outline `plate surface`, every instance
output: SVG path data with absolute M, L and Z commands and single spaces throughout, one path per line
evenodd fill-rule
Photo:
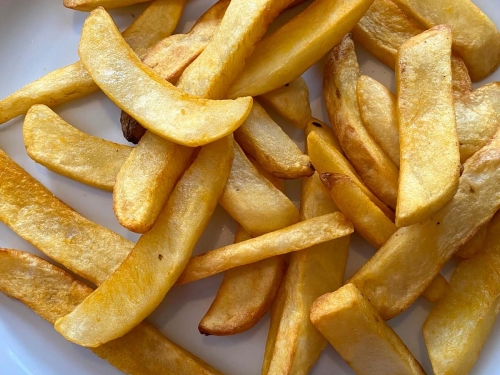
M 5 97 L 21 87 L 55 69 L 65 66 L 78 60 L 77 49 L 80 31 L 87 14 L 63 8 L 61 0 L 0 0 L 0 98 Z M 232 337 L 204 337 L 198 333 L 197 326 L 211 302 L 223 277 L 219 275 L 206 280 L 174 288 L 150 319 L 164 334 L 226 374 L 248 375 L 260 373 L 269 322 L 269 315 L 248 332 Z M 46 375 L 70 373 L 74 375 L 92 374 L 111 375 L 121 373 L 87 350 L 67 342 L 52 327 L 19 302 L 0 294 L 0 375 Z M 113 214 L 111 194 L 88 187 L 51 172 L 33 162 L 26 154 L 22 139 L 22 116 L 0 127 L 0 147 L 58 197 L 86 217 L 119 233 L 134 242 L 138 236 L 120 227 Z M 55 109 L 65 120 L 85 132 L 124 144 L 119 123 L 119 109 L 100 92 Z M 431 305 L 420 298 L 409 310 L 390 322 L 400 336 L 424 367 L 428 374 L 432 373 L 420 329 Z M 196 254 L 231 242 L 236 225 L 222 209 L 218 208 L 209 226 L 199 242 Z M 471 374 L 491 375 L 500 373 L 500 358 L 493 349 L 500 344 L 500 325 L 498 321 Z M 358 55 L 362 72 L 375 78 L 394 90 L 394 73 L 360 48 Z M 348 375 L 354 374 L 330 346 L 326 348 L 311 375 L 327 374 Z M 313 115 L 326 121 L 326 115 L 321 97 L 321 62 L 304 74 L 310 88 Z M 374 251 L 357 235 L 353 236 L 346 276 L 350 276 Z M 186 32 L 214 0 L 190 0 L 176 32 Z M 0 247 L 20 249 L 40 255 L 37 250 L 0 223 Z M 145 8 L 145 4 L 111 12 L 119 27 L 124 28 Z M 500 27 L 500 2 L 488 0 L 474 0 L 476 4 Z M 288 191 L 291 198 L 297 203 L 299 181 L 289 183 Z M 284 123 L 285 130 L 301 144 L 301 133 Z M 500 80 L 499 70 L 484 82 Z M 453 265 L 445 267 L 444 275 L 449 276 Z

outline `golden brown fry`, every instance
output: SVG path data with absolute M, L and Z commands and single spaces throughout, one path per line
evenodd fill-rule
M 55 172 L 83 183 L 105 190 L 112 191 L 119 170 L 132 151 L 130 147 L 118 144 L 85 134 L 67 123 L 49 108 L 43 105 L 35 105 L 27 113 L 23 127 L 23 136 L 27 154 L 35 161 Z
M 48 190 L 0 150 L 0 220 L 8 226 L 21 237 L 32 244 L 48 256 L 72 271 L 96 284 L 103 282 L 120 264 L 132 249 L 134 244 L 106 228 L 100 226 L 83 217 L 57 198 Z
M 366 128 L 371 136 L 388 156 L 395 166 L 399 167 L 400 162 L 399 133 L 396 111 L 396 97 L 383 85 L 369 76 L 361 75 L 358 80 L 357 87 L 357 96 L 360 113 L 363 124 Z
M 258 96 L 258 100 L 266 106 L 277 112 L 281 116 L 298 128 L 300 129 L 304 128 L 312 117 L 312 112 L 309 99 L 309 91 L 306 81 L 301 77 L 299 77 L 279 88 L 268 93 Z
M 267 113 L 255 100 L 250 114 L 245 121 L 235 132 L 235 138 L 244 151 L 256 159 L 263 168 L 270 173 L 279 178 L 286 179 L 294 179 L 311 175 L 315 172 L 308 155 L 303 154 L 295 143 Z
M 424 221 L 451 199 L 457 190 L 460 172 L 460 159 L 454 105 L 451 82 L 451 30 L 446 26 L 437 26 L 403 43 L 398 54 L 396 64 L 397 101 L 401 160 L 396 218 L 396 225 L 400 227 L 407 226 Z
M 435 375 L 467 375 L 479 356 L 479 352 L 486 341 L 498 314 L 500 305 L 500 214 L 496 214 L 490 224 L 484 251 L 472 259 L 460 261 L 452 277 L 450 285 L 450 292 L 439 302 L 432 309 L 423 326 L 423 335 Z
M 436 303 L 442 299 L 450 291 L 450 287 L 446 279 L 439 273 L 432 281 L 422 294 L 425 299 L 432 303 Z
M 243 72 L 234 83 L 229 92 L 228 97 L 233 98 L 248 95 L 254 96 L 261 95 L 276 89 L 288 83 L 299 76 L 328 52 L 328 51 L 339 42 L 344 35 L 352 29 L 370 6 L 374 0 L 316 0 L 306 9 L 276 31 L 261 41 L 256 47 L 254 52 L 247 61 Z
M 484 78 L 494 71 L 500 65 L 500 34 L 491 20 L 470 0 L 442 0 L 438 2 L 431 0 L 393 0 L 401 9 L 412 16 L 427 28 L 442 24 L 446 24 L 451 28 L 453 36 L 453 49 L 463 60 L 467 66 L 470 75 L 473 81 L 478 81 Z
M 153 228 L 141 237 L 132 251 L 114 273 L 109 277 L 71 313 L 57 320 L 55 324 L 56 330 L 69 340 L 83 346 L 95 347 L 122 336 L 136 326 L 156 308 L 177 279 L 189 260 L 193 249 L 213 213 L 230 171 L 233 154 L 233 137 L 227 137 L 203 147 L 196 159 L 177 184 Z
M 150 1 L 151 0 L 62 0 L 65 7 L 75 10 L 89 12 L 96 8 L 101 6 L 107 9 L 111 9 L 123 7 L 131 5 L 138 3 Z
M 15 250 L 0 249 L 0 291 L 10 297 L 15 298 L 26 305 L 44 319 L 53 324 L 60 317 L 70 312 L 92 292 L 91 288 L 50 263 L 32 254 Z M 128 334 L 114 341 L 91 350 L 97 355 L 125 373 L 138 375 L 181 374 L 200 374 L 207 375 L 220 373 L 201 360 L 169 340 L 159 331 L 144 321 Z
M 311 320 L 316 328 L 324 335 L 335 349 L 358 375 L 385 375 L 389 374 L 408 375 L 425 375 L 425 372 L 403 342 L 390 326 L 385 323 L 380 315 L 365 296 L 352 284 L 347 284 L 335 292 L 324 295 L 316 300 L 311 309 Z
M 458 257 L 464 259 L 468 259 L 473 257 L 484 249 L 487 235 L 488 231 L 489 223 L 484 223 L 478 230 L 474 235 L 463 244 L 455 254 Z
M 338 151 L 342 153 L 341 148 L 330 126 L 320 120 L 313 118 L 307 124 L 304 130 L 305 137 L 307 138 L 311 132 L 313 132 L 322 139 L 329 145 Z M 306 143 L 306 154 L 307 152 L 307 141 Z
M 500 195 L 498 188 L 500 181 L 500 132 L 497 132 L 493 139 L 465 163 L 458 191 L 451 201 L 427 220 L 422 223 L 399 229 L 386 243 L 350 280 L 367 296 L 384 318 L 389 319 L 404 311 L 423 291 L 444 265 L 454 254 L 462 244 L 472 237 L 482 224 L 486 223 L 500 207 Z
M 348 159 L 359 174 L 364 182 L 382 202 L 392 208 L 396 207 L 398 183 L 398 171 L 396 167 L 369 134 L 362 124 L 358 105 L 356 92 L 357 82 L 360 75 L 359 68 L 353 42 L 351 36 L 347 35 L 342 40 L 332 51 L 326 61 L 323 84 L 323 89 L 328 115 L 335 134 Z
M 352 224 L 339 212 L 310 219 L 270 233 L 236 244 L 229 245 L 215 250 L 210 251 L 192 258 L 176 283 L 180 284 L 195 281 L 229 269 L 278 255 L 300 250 L 347 235 L 353 232 Z

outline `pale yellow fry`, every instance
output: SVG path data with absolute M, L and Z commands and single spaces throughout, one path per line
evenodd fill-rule
M 421 222 L 428 218 L 452 198 L 458 187 L 460 171 L 460 159 L 451 80 L 451 30 L 446 26 L 437 26 L 410 39 L 401 46 L 396 63 L 397 109 L 401 157 L 398 196 L 396 211 L 396 225 L 400 227 L 407 226 Z
M 372 138 L 362 124 L 356 93 L 357 82 L 360 75 L 359 68 L 353 42 L 351 36 L 347 35 L 342 40 L 332 51 L 329 55 L 326 62 L 323 81 L 323 91 L 326 103 L 327 112 L 335 134 L 347 158 L 359 174 L 364 182 L 382 202 L 392 208 L 396 207 L 398 183 L 398 171 L 395 165 Z
M 438 303 L 432 309 L 423 326 L 423 333 L 433 370 L 436 375 L 465 375 L 469 373 L 478 358 L 480 351 L 493 327 L 500 308 L 500 214 L 496 214 L 491 221 L 484 250 L 474 258 L 461 261 L 458 265 L 452 277 L 450 284 L 450 292 Z
M 428 219 L 422 223 L 399 229 L 386 243 L 350 280 L 367 296 L 384 318 L 389 319 L 404 311 L 423 291 L 444 265 L 454 254 L 479 228 L 483 224 L 487 222 L 500 207 L 500 192 L 498 188 L 500 181 L 500 132 L 497 132 L 493 139 L 465 163 L 457 193 L 450 202 Z
M 203 147 L 196 159 L 177 184 L 168 201 L 152 229 L 141 237 L 134 248 L 118 269 L 72 312 L 56 321 L 55 327 L 65 338 L 82 346 L 95 347 L 122 336 L 136 326 L 156 308 L 173 285 L 190 259 L 192 251 L 210 218 L 215 208 L 230 171 L 233 154 L 233 137 L 227 137 Z
M 145 127 L 153 132 L 174 142 L 189 146 L 197 146 L 212 142 L 229 134 L 237 128 L 249 114 L 252 104 L 252 99 L 248 97 L 234 100 L 216 101 L 208 100 L 189 95 L 167 82 L 157 75 L 148 67 L 140 61 L 123 39 L 110 16 L 102 7 L 92 12 L 85 22 L 79 47 L 79 54 L 83 64 L 98 86 L 121 108 L 131 115 Z M 130 82 L 137 83 L 131 86 Z
M 21 237 L 32 244 L 48 256 L 72 271 L 96 284 L 103 282 L 120 264 L 132 249 L 134 244 L 108 229 L 94 223 L 82 216 L 58 199 L 48 190 L 0 150 L 0 220 Z
M 285 119 L 290 122 L 299 129 L 305 128 L 305 127 L 312 117 L 312 112 L 309 97 L 309 90 L 306 81 L 301 77 L 299 77 L 279 88 L 268 93 L 258 96 L 259 101 L 276 112 Z
M 220 24 L 219 30 L 214 34 L 211 41 L 197 59 L 188 67 L 179 79 L 179 85 L 192 94 L 217 99 L 227 98 L 227 92 L 230 86 L 246 64 L 246 60 L 253 50 L 255 45 L 260 40 L 275 17 L 290 5 L 293 0 L 253 0 L 250 6 L 247 0 L 232 0 L 225 15 Z
M 342 285 L 349 247 L 349 235 L 341 238 L 315 246 L 299 252 L 292 253 L 285 278 L 280 286 L 278 298 L 274 302 L 264 358 L 262 375 L 281 374 L 307 374 L 318 358 L 326 344 L 326 340 L 314 327 L 309 318 L 309 309 L 316 298 L 325 293 L 332 292 Z M 317 174 L 302 180 L 301 197 L 301 217 L 305 219 L 333 212 L 337 210 Z
M 150 1 L 151 0 L 64 0 L 63 3 L 65 7 L 76 10 L 88 12 L 93 10 L 96 8 L 101 6 L 107 9 L 111 9 L 123 7 L 131 5 L 138 3 Z
M 360 113 L 363 124 L 374 139 L 388 156 L 395 166 L 399 167 L 400 161 L 399 134 L 398 124 L 396 112 L 396 97 L 383 85 L 369 76 L 361 75 L 358 80 L 357 87 L 357 96 Z
M 438 274 L 427 287 L 422 294 L 425 299 L 432 303 L 436 303 L 446 296 L 450 289 L 449 283 L 447 281 L 441 274 Z
M 463 259 L 468 259 L 473 257 L 484 249 L 488 230 L 489 223 L 484 223 L 478 230 L 478 231 L 459 248 L 455 255 L 456 256 Z
M 234 135 L 236 140 L 245 152 L 255 158 L 264 169 L 278 178 L 287 179 L 294 179 L 311 175 L 315 173 L 308 155 L 303 154 L 296 144 L 255 100 L 250 114 L 242 125 L 235 131 Z
M 365 296 L 352 284 L 347 284 L 335 292 L 324 295 L 315 301 L 311 309 L 311 320 L 316 328 L 324 335 L 335 349 L 358 375 L 385 375 L 389 374 L 408 375 L 425 375 L 425 372 L 403 342 L 390 326 L 385 323 L 380 315 Z
M 92 292 L 91 288 L 50 263 L 29 253 L 13 250 L 0 249 L 0 290 L 8 296 L 19 300 L 44 319 L 53 324 L 60 317 L 70 312 Z M 125 373 L 134 375 L 187 374 L 200 374 L 207 375 L 220 373 L 198 358 L 166 338 L 162 333 L 146 322 L 142 322 L 127 335 L 92 350 L 97 355 Z
M 500 35 L 494 23 L 470 0 L 442 0 L 438 2 L 431 0 L 392 0 L 408 14 L 412 16 L 427 28 L 442 24 L 446 24 L 451 28 L 453 36 L 453 49 L 463 60 L 467 66 L 470 75 L 473 81 L 478 81 L 484 78 L 494 71 L 500 65 Z
M 314 132 L 329 145 L 338 151 L 343 155 L 341 148 L 337 140 L 333 131 L 329 125 L 313 117 L 307 124 L 304 130 L 305 137 L 307 138 L 311 132 Z M 306 154 L 307 152 L 307 141 L 306 143 Z
M 198 280 L 232 268 L 262 260 L 274 256 L 300 250 L 347 235 L 353 232 L 352 224 L 339 212 L 310 219 L 270 233 L 236 244 L 229 245 L 197 256 L 192 258 L 177 283 L 182 284 Z
M 118 144 L 85 134 L 67 123 L 49 108 L 43 105 L 34 105 L 27 113 L 23 126 L 23 138 L 28 156 L 38 163 L 57 173 L 97 188 L 112 191 L 119 170 L 132 151 L 130 147 Z
M 234 83 L 229 92 L 228 97 L 233 98 L 248 95 L 254 96 L 261 95 L 276 89 L 288 83 L 299 76 L 328 52 L 334 46 L 339 42 L 344 35 L 352 29 L 370 6 L 374 0 L 315 0 L 311 5 L 276 31 L 262 40 L 256 47 L 254 52 L 247 61 L 243 72 Z

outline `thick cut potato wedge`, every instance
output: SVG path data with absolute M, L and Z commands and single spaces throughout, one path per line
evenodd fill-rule
M 96 8 L 101 6 L 107 9 L 111 9 L 123 7 L 131 5 L 138 3 L 150 1 L 151 0 L 64 0 L 63 3 L 65 7 L 76 10 L 88 12 L 93 10 Z
M 313 175 L 314 169 L 308 156 L 302 153 L 296 144 L 255 100 L 250 114 L 242 125 L 235 131 L 234 135 L 236 140 L 244 151 L 258 161 L 261 166 L 267 171 L 278 178 L 287 179 L 293 179 Z
M 291 4 L 294 0 L 255 0 L 250 4 L 245 0 L 232 0 L 217 32 L 213 35 L 212 39 L 205 49 L 193 63 L 188 66 L 179 80 L 179 85 L 191 94 L 216 99 L 222 99 L 227 97 L 227 92 L 230 86 L 246 64 L 246 60 L 252 52 L 255 46 L 265 33 L 270 23 L 285 9 Z
M 192 258 L 176 283 L 180 284 L 195 281 L 239 266 L 259 261 L 270 257 L 304 249 L 328 241 L 351 234 L 353 230 L 352 224 L 339 212 L 310 219 L 276 231 L 239 243 L 230 245 L 214 250 L 205 253 Z
M 451 258 L 461 245 L 471 238 L 478 229 L 491 218 L 500 207 L 500 192 L 498 188 L 500 181 L 500 132 L 497 132 L 493 139 L 465 163 L 457 193 L 448 204 L 422 223 L 399 229 L 373 257 L 351 278 L 350 282 L 354 283 L 373 304 L 385 319 L 390 319 L 408 308 L 430 283 L 447 261 Z
M 328 340 L 335 349 L 358 375 L 386 375 L 390 374 L 407 375 L 425 375 L 425 372 L 400 338 L 385 322 L 367 298 L 352 284 L 347 284 L 335 292 L 323 295 L 315 301 L 311 309 L 310 319 L 314 325 Z
M 130 147 L 118 144 L 85 134 L 67 123 L 49 108 L 43 105 L 35 105 L 27 113 L 23 126 L 23 136 L 26 150 L 30 158 L 55 172 L 91 186 L 106 190 L 112 191 L 119 170 L 132 151 Z
M 309 311 L 314 300 L 324 293 L 331 292 L 342 286 L 349 247 L 349 235 L 341 238 L 315 246 L 305 250 L 291 254 L 289 266 L 284 280 L 280 286 L 278 298 L 274 302 L 264 358 L 262 375 L 281 374 L 307 374 L 313 366 L 326 344 L 324 337 L 314 328 L 309 318 Z M 336 208 L 316 173 L 312 177 L 302 179 L 301 200 L 301 216 L 303 220 L 320 215 L 335 212 Z
M 247 61 L 243 72 L 234 83 L 229 92 L 228 97 L 233 98 L 249 95 L 254 96 L 261 95 L 276 89 L 290 82 L 298 77 L 339 42 L 344 35 L 352 29 L 371 5 L 374 0 L 316 0 L 306 9 L 276 31 L 262 40 L 256 47 L 254 52 Z
M 270 108 L 299 129 L 303 129 L 312 118 L 312 113 L 309 96 L 309 91 L 306 81 L 301 77 L 299 77 L 279 88 L 268 93 L 259 96 L 257 99 L 266 106 Z
M 53 324 L 60 317 L 70 312 L 92 292 L 91 288 L 50 263 L 29 253 L 13 250 L 0 249 L 0 291 L 8 296 L 19 300 L 44 319 Z M 97 355 L 125 373 L 135 375 L 186 374 L 215 375 L 220 373 L 201 360 L 169 340 L 158 330 L 146 322 L 142 322 L 127 335 L 92 350 Z
M 467 66 L 470 75 L 473 81 L 480 81 L 494 71 L 500 65 L 500 34 L 491 20 L 470 0 L 442 0 L 438 2 L 431 0 L 393 0 L 402 10 L 413 17 L 427 28 L 446 23 L 451 28 L 453 35 L 453 49 L 463 60 Z
M 156 308 L 173 285 L 190 259 L 192 251 L 210 218 L 228 177 L 233 156 L 233 137 L 227 137 L 202 148 L 196 159 L 177 184 L 166 205 L 152 229 L 141 237 L 134 248 L 116 271 L 90 295 L 71 313 L 57 320 L 55 326 L 56 330 L 69 340 L 83 346 L 96 347 L 124 335 L 136 326 Z
M 48 256 L 72 271 L 96 284 L 102 283 L 121 263 L 132 249 L 134 244 L 108 229 L 94 223 L 82 216 L 58 199 L 48 190 L 0 150 L 0 220 L 21 237 L 36 247 Z
M 0 100 L 0 124 L 4 123 L 27 112 L 30 107 L 36 104 L 44 104 L 51 107 L 76 99 L 83 97 L 97 90 L 97 86 L 80 61 L 52 72 L 27 85 L 4 99 Z M 158 37 L 162 38 L 174 31 L 182 13 L 185 0 L 156 0 L 141 14 L 123 34 L 126 41 L 132 45 L 135 52 L 139 53 L 159 41 Z M 156 32 L 151 34 L 150 25 L 154 25 Z
M 371 137 L 362 123 L 356 93 L 357 82 L 360 75 L 359 68 L 353 42 L 351 36 L 347 35 L 342 40 L 332 51 L 329 55 L 326 62 L 323 83 L 323 91 L 326 103 L 327 112 L 335 134 L 347 158 L 359 174 L 364 182 L 382 202 L 392 208 L 396 208 L 398 181 L 398 170 L 394 164 Z
M 396 212 L 396 225 L 400 227 L 407 226 L 424 221 L 451 199 L 457 190 L 460 173 L 460 159 L 451 80 L 451 30 L 446 26 L 437 26 L 410 39 L 401 46 L 396 60 L 397 109 L 401 157 L 398 196 Z
M 229 101 L 211 101 L 189 95 L 164 80 L 139 60 L 123 39 L 108 13 L 101 7 L 92 12 L 85 22 L 79 47 L 79 54 L 83 64 L 98 86 L 121 108 L 131 115 L 149 130 L 173 142 L 188 146 L 198 146 L 212 142 L 229 134 L 241 125 L 251 110 L 252 99 L 248 97 Z M 132 87 L 129 82 L 137 82 Z
M 396 108 L 396 97 L 383 85 L 369 76 L 361 75 L 358 80 L 357 87 L 357 96 L 360 113 L 363 124 L 372 137 L 389 157 L 395 166 L 399 167 L 400 161 L 399 134 L 399 125 L 397 121 Z
M 474 258 L 461 261 L 458 265 L 452 277 L 450 285 L 451 289 L 447 296 L 434 306 L 426 320 L 423 327 L 423 334 L 435 375 L 467 375 L 478 358 L 480 351 L 493 327 L 500 308 L 500 214 L 496 214 L 491 221 L 484 250 Z
M 455 256 L 464 259 L 470 259 L 483 250 L 485 246 L 489 223 L 486 223 L 478 229 L 478 231 L 466 242 L 462 245 L 456 253 Z

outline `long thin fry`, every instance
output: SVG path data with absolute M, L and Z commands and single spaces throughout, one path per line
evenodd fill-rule
M 91 11 L 96 8 L 101 6 L 107 9 L 111 9 L 123 7 L 131 5 L 138 3 L 150 1 L 151 0 L 64 0 L 63 3 L 65 7 L 76 10 L 81 11 Z

